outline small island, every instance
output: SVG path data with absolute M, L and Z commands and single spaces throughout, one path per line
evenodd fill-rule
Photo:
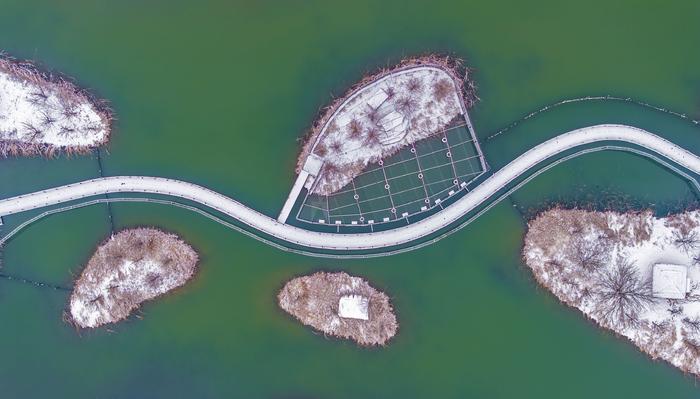
M 523 258 L 540 284 L 548 289 L 562 302 L 578 309 L 598 325 L 625 337 L 654 359 L 662 359 L 688 373 L 700 376 L 700 211 L 691 211 L 662 218 L 654 217 L 651 211 L 631 213 L 597 212 L 575 209 L 569 210 L 554 208 L 540 214 L 529 223 L 523 250 Z
M 110 135 L 113 116 L 105 101 L 96 99 L 85 90 L 78 87 L 67 78 L 60 75 L 45 73 L 29 61 L 18 61 L 0 52 L 0 157 L 23 156 L 42 156 L 51 157 L 63 152 L 70 154 L 82 154 L 107 143 Z
M 322 195 L 329 195 L 338 191 L 347 185 L 370 164 L 394 154 L 404 147 L 442 132 L 462 116 L 476 102 L 475 85 L 468 77 L 468 70 L 461 59 L 434 55 L 406 59 L 395 66 L 367 76 L 345 94 L 334 101 L 314 124 L 298 158 L 297 173 L 305 171 L 316 178 L 308 181 L 306 185 L 310 192 Z
M 363 346 L 385 345 L 397 333 L 398 323 L 387 295 L 370 286 L 368 282 L 359 277 L 351 276 L 343 272 L 332 273 L 326 272 L 318 272 L 311 275 L 298 277 L 286 283 L 278 295 L 279 306 L 304 324 L 324 333 L 339 338 L 350 339 Z
M 79 328 L 92 328 L 124 319 L 144 302 L 164 294 L 184 284 L 194 275 L 199 256 L 193 248 L 175 235 L 152 228 L 136 228 L 121 231 L 113 235 L 99 246 L 76 282 L 69 303 L 69 309 L 65 316 L 67 321 Z

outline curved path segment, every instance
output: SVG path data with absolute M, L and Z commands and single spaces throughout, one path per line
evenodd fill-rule
M 621 141 L 644 147 L 696 173 L 700 173 L 700 157 L 648 131 L 626 125 L 597 125 L 564 133 L 532 148 L 496 172 L 474 189 L 440 212 L 408 225 L 390 230 L 370 233 L 343 234 L 311 231 L 280 222 L 248 207 L 233 199 L 201 186 L 192 183 L 159 177 L 137 176 L 119 176 L 94 179 L 0 200 L 0 217 L 84 198 L 113 193 L 141 193 L 173 196 L 196 202 L 230 216 L 260 232 L 293 244 L 313 249 L 344 251 L 363 251 L 405 244 L 433 234 L 447 227 L 487 201 L 519 177 L 541 162 L 562 152 L 583 145 L 604 141 Z

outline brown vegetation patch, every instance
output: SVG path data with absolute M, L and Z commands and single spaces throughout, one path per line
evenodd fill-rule
M 99 246 L 76 282 L 70 300 L 67 320 L 79 327 L 88 328 L 116 322 L 125 318 L 143 302 L 154 298 L 184 284 L 195 274 L 198 255 L 190 246 L 175 235 L 151 228 L 136 228 L 122 231 L 110 237 Z

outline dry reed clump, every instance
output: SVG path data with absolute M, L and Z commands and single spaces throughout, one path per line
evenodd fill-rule
M 69 155 L 83 155 L 89 153 L 95 148 L 106 145 L 109 141 L 115 117 L 113 111 L 106 100 L 98 98 L 86 90 L 79 87 L 70 77 L 54 72 L 50 73 L 42 70 L 30 61 L 16 60 L 0 50 L 0 73 L 4 73 L 18 80 L 28 82 L 37 88 L 33 100 L 37 105 L 45 101 L 49 93 L 55 94 L 64 108 L 59 117 L 54 116 L 45 111 L 43 120 L 40 125 L 25 125 L 24 129 L 32 133 L 28 136 L 30 140 L 21 140 L 9 132 L 0 132 L 0 150 L 0 158 L 40 156 L 51 158 L 55 157 L 62 153 Z M 101 140 L 90 145 L 59 145 L 41 142 L 38 138 L 43 136 L 45 129 L 75 117 L 77 107 L 86 103 L 91 105 L 100 119 L 100 124 L 87 127 L 88 132 L 96 131 L 104 126 L 105 134 Z M 61 134 L 66 135 L 77 133 L 68 128 Z
M 69 310 L 65 319 L 78 327 L 91 328 L 124 319 L 143 302 L 154 298 L 184 284 L 194 275 L 198 258 L 196 251 L 177 236 L 152 228 L 136 228 L 122 231 L 110 237 L 99 246 L 76 282 L 69 304 Z
M 303 323 L 326 334 L 340 338 L 351 339 L 363 346 L 384 345 L 397 333 L 398 323 L 387 295 L 370 286 L 368 282 L 359 277 L 351 276 L 343 272 L 332 273 L 324 272 L 318 272 L 311 275 L 298 277 L 287 282 L 278 295 L 278 303 L 280 307 Z M 369 320 L 343 318 L 338 316 L 339 299 L 346 295 L 359 295 L 369 299 Z

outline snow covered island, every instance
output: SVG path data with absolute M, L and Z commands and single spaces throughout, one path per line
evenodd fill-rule
M 397 332 L 398 324 L 387 295 L 370 286 L 368 282 L 359 277 L 354 277 L 342 272 L 334 273 L 318 272 L 308 276 L 297 277 L 286 283 L 278 295 L 279 306 L 304 324 L 331 336 L 353 340 L 362 346 L 385 345 Z
M 28 61 L 17 61 L 0 52 L 0 157 L 40 155 L 50 157 L 62 151 L 68 153 L 84 153 L 108 142 L 111 129 L 112 113 L 104 101 L 95 99 L 88 93 L 65 78 L 43 72 Z
M 566 304 L 577 308 L 597 324 L 627 338 L 654 359 L 662 359 L 689 373 L 700 375 L 700 211 L 692 211 L 657 219 L 650 211 L 635 213 L 597 212 L 555 208 L 542 213 L 529 223 L 523 250 L 524 261 L 532 270 L 539 283 L 547 288 Z
M 314 125 L 303 147 L 298 160 L 297 173 L 308 175 L 303 184 L 311 193 L 326 195 L 339 191 L 348 184 L 370 164 L 397 152 L 403 147 L 442 132 L 469 109 L 476 100 L 474 82 L 468 79 L 468 71 L 460 59 L 431 55 L 404 60 L 397 66 L 366 77 L 328 107 Z
M 67 321 L 81 328 L 92 328 L 124 319 L 143 302 L 152 299 L 183 285 L 194 275 L 198 257 L 197 253 L 186 243 L 175 235 L 151 228 L 137 228 L 122 231 L 112 236 L 99 246 L 76 282 L 69 304 L 69 309 L 65 316 Z

